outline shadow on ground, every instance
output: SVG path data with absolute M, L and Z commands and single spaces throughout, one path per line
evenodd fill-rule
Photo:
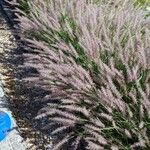
M 34 119 L 36 116 L 39 110 L 45 106 L 47 102 L 43 101 L 43 97 L 47 95 L 50 92 L 43 89 L 38 85 L 33 84 L 32 82 L 28 82 L 24 81 L 24 79 L 32 76 L 33 77 L 38 77 L 39 75 L 35 68 L 27 67 L 23 67 L 24 62 L 24 58 L 23 54 L 31 53 L 30 52 L 28 48 L 28 51 L 25 45 L 27 45 L 26 44 L 20 41 L 19 36 L 15 33 L 18 33 L 12 26 L 8 17 L 5 16 L 8 14 L 4 14 L 4 17 L 7 21 L 7 23 L 10 28 L 12 33 L 16 39 L 16 41 L 12 41 L 12 42 L 16 42 L 17 46 L 16 48 L 12 48 L 8 52 L 7 47 L 3 54 L 0 55 L 0 61 L 2 65 L 5 70 L 3 74 L 5 83 L 4 86 L 5 92 L 6 92 L 9 103 L 9 107 L 12 111 L 15 118 L 16 118 L 18 127 L 20 128 L 21 134 L 23 138 L 31 143 L 29 149 L 36 149 L 41 150 L 39 149 L 45 150 L 50 148 L 51 139 L 48 130 L 45 131 L 41 129 L 45 124 L 49 123 L 47 118 L 46 120 L 46 118 L 41 121 L 36 120 Z M 13 14 L 9 11 L 9 15 L 12 15 L 10 18 L 14 18 Z M 8 47 L 8 44 L 4 46 Z

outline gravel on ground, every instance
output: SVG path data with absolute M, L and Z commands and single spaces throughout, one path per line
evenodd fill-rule
M 12 128 L 9 132 L 5 139 L 4 140 L 0 142 L 0 150 L 23 150 L 27 149 L 26 144 L 21 136 L 19 132 L 19 130 L 17 126 L 16 121 L 13 116 L 11 111 L 9 108 L 9 103 L 8 99 L 5 95 L 4 89 L 3 86 L 3 80 L 4 76 L 2 75 L 7 69 L 2 65 L 2 61 L 4 57 L 7 58 L 7 52 L 5 56 L 5 51 L 9 51 L 13 46 L 13 48 L 15 47 L 15 43 L 12 39 L 13 37 L 10 30 L 9 29 L 5 22 L 2 18 L 2 14 L 0 14 L 0 111 L 4 111 L 4 112 L 8 113 L 11 118 L 12 124 Z

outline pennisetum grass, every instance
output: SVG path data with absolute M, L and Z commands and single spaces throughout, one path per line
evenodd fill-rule
M 44 98 L 50 99 L 47 105 L 36 118 L 41 119 L 46 116 L 51 120 L 53 127 L 52 135 L 57 135 L 59 142 L 54 145 L 53 150 L 60 149 L 64 145 L 71 145 L 71 150 L 75 149 L 80 149 L 81 143 L 85 143 L 84 148 L 91 150 L 109 149 L 113 150 L 138 149 L 150 149 L 150 56 L 150 33 L 149 29 L 150 25 L 149 17 L 146 17 L 142 6 L 136 5 L 129 0 L 104 1 L 84 0 L 37 0 L 28 2 L 29 15 L 18 15 L 24 39 L 32 46 L 35 53 L 28 54 L 25 65 L 35 66 L 40 73 L 44 84 L 43 88 L 49 89 L 52 93 Z

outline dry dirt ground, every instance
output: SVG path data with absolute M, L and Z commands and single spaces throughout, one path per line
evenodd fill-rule
M 38 122 L 34 120 L 34 118 L 37 114 L 38 111 L 44 104 L 40 101 L 42 98 L 46 93 L 40 89 L 36 88 L 35 89 L 33 84 L 33 86 L 26 86 L 23 81 L 22 83 L 22 78 L 26 76 L 27 75 L 31 75 L 34 71 L 33 69 L 27 68 L 22 69 L 19 65 L 22 65 L 24 60 L 22 57 L 22 51 L 26 52 L 25 48 L 24 50 L 24 45 L 21 44 L 19 40 L 15 38 L 14 34 L 16 34 L 16 31 L 11 28 L 10 27 L 5 15 L 1 13 L 0 14 L 0 82 L 3 86 L 4 87 L 0 86 L 1 96 L 6 98 L 2 100 L 5 102 L 4 100 L 7 100 L 7 107 L 9 107 L 12 112 L 11 114 L 13 120 L 15 117 L 17 124 L 17 128 L 18 128 L 20 132 L 16 130 L 13 131 L 17 131 L 12 135 L 16 134 L 16 132 L 20 134 L 20 138 L 21 140 L 23 136 L 23 140 L 27 148 L 26 149 L 33 150 L 50 150 L 51 148 L 52 142 L 51 138 L 47 132 L 47 129 L 46 131 L 42 131 L 41 129 L 45 120 L 41 121 L 43 122 Z M 11 138 L 11 142 L 7 142 L 10 148 L 10 143 L 14 141 L 12 140 L 14 136 Z M 12 149 L 0 148 L 0 150 L 12 150 Z M 24 149 L 18 148 L 15 145 L 16 149 L 23 150 L 25 150 Z M 14 127 L 16 127 L 15 125 L 14 123 Z M 38 96 L 40 95 L 41 97 Z
M 12 113 L 9 108 L 9 102 L 6 96 L 5 95 L 4 86 L 3 88 L 2 84 L 4 85 L 5 84 L 5 80 L 7 80 L 3 74 L 7 73 L 7 68 L 3 65 L 2 60 L 3 58 L 7 58 L 6 50 L 7 51 L 8 51 L 12 48 L 16 48 L 15 41 L 13 41 L 13 37 L 9 29 L 6 24 L 6 23 L 2 18 L 2 14 L 0 14 L 0 111 L 4 111 L 8 113 L 11 118 L 12 124 L 12 129 L 8 134 L 4 140 L 0 142 L 0 150 L 24 150 L 27 148 L 26 145 L 26 144 L 23 139 L 20 135 L 19 130 L 17 126 L 16 122 L 12 114 Z

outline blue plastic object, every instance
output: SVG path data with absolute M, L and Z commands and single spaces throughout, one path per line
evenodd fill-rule
M 11 128 L 11 120 L 8 114 L 2 111 L 0 111 L 0 141 L 1 141 L 6 137 L 8 132 Z

